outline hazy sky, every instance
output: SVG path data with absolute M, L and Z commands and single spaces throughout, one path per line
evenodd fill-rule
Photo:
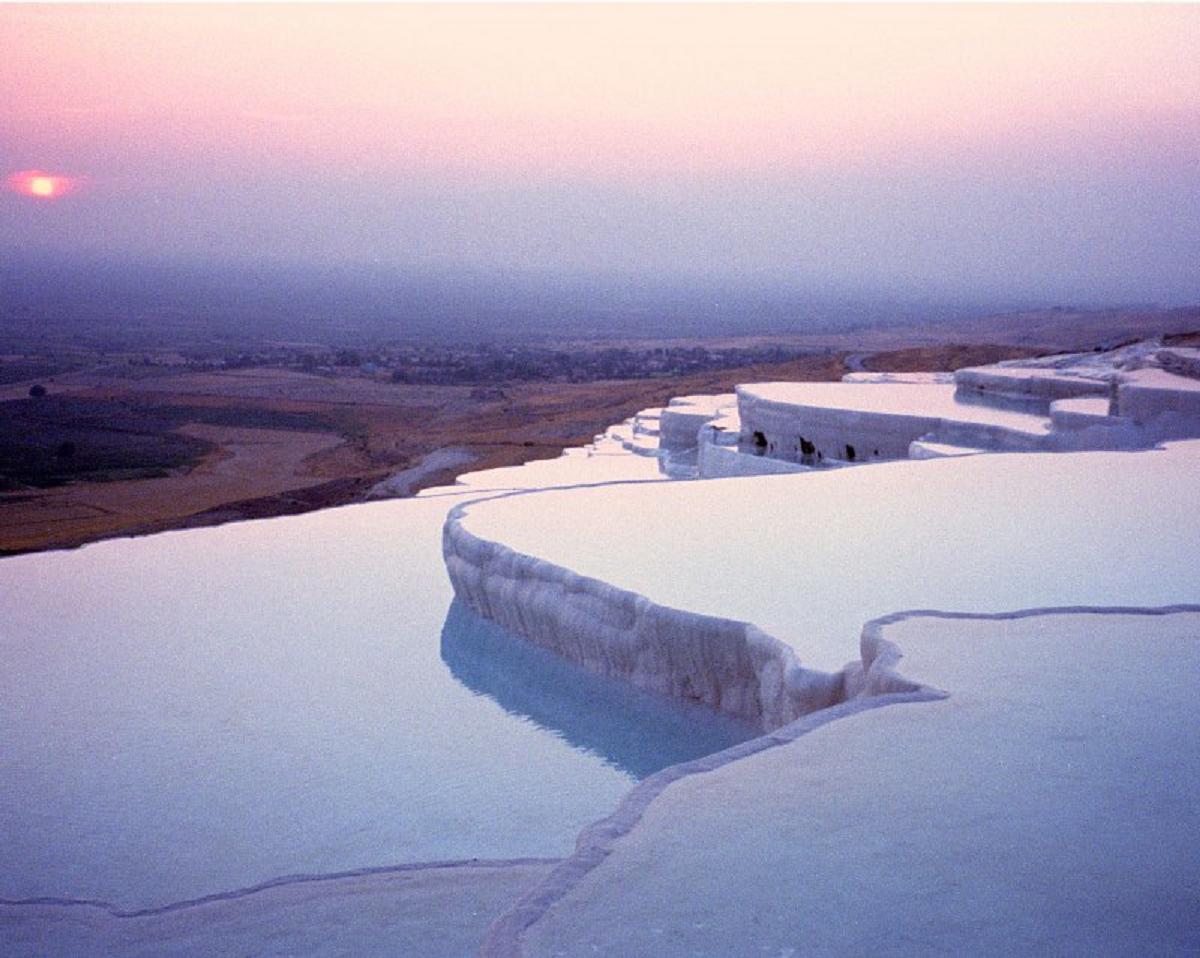
M 0 194 L 0 245 L 38 250 L 218 257 L 645 272 L 674 276 L 734 274 L 837 287 L 1031 295 L 1049 300 L 1200 300 L 1200 6 L 547 5 L 319 6 L 0 6 L 0 176 L 25 173 Z M 30 197 L 28 170 L 72 178 Z

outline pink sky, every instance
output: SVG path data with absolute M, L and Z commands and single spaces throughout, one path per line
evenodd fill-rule
M 0 9 L 0 160 L 3 174 L 35 168 L 89 178 L 87 191 L 137 206 L 152 192 L 169 207 L 172 193 L 194 197 L 244 188 L 286 220 L 283 191 L 323 223 L 354 190 L 380 201 L 447 207 L 437 226 L 451 244 L 461 191 L 566 190 L 571 204 L 597 189 L 668 198 L 686 192 L 700 223 L 727 216 L 700 209 L 717 193 L 794 179 L 833 202 L 848 176 L 908 191 L 915 177 L 934 199 L 937 182 L 998 181 L 1014 192 L 1071 170 L 1075 189 L 1160 191 L 1195 184 L 1200 146 L 1200 6 L 598 5 L 279 6 L 11 6 Z M 384 235 L 375 218 L 362 244 L 339 234 L 329 255 L 361 255 Z M 465 244 L 493 257 L 500 247 L 481 236 L 464 236 Z M 789 237 L 780 235 L 764 259 L 777 266 Z M 221 213 L 213 230 L 237 221 Z

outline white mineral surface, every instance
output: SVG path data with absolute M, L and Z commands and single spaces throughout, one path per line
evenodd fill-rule
M 1200 537 L 1200 512 L 1194 508 L 1195 477 L 1200 469 L 1200 442 L 1190 441 L 1138 453 L 1010 454 L 893 462 L 837 470 L 706 482 L 619 485 L 530 493 L 469 505 L 447 524 L 447 557 L 459 597 L 521 634 L 602 672 L 686 697 L 698 697 L 740 715 L 761 706 L 766 725 L 789 718 L 787 706 L 763 704 L 789 692 L 812 692 L 819 705 L 828 689 L 819 676 L 837 672 L 857 657 L 856 637 L 864 620 L 909 607 L 983 612 L 1061 605 L 1161 605 L 1194 600 L 1200 591 L 1196 552 Z
M 793 740 L 724 765 L 718 756 L 670 784 L 645 781 L 605 826 L 588 833 L 571 867 L 562 867 L 494 927 L 487 954 L 536 956 L 853 955 L 1193 955 L 1200 951 L 1200 810 L 1200 753 L 1194 734 L 1200 714 L 1193 678 L 1200 673 L 1200 612 L 1161 615 L 1048 615 L 992 620 L 915 617 L 884 627 L 883 636 L 903 651 L 902 671 L 949 694 L 929 701 L 858 703 L 784 730 Z

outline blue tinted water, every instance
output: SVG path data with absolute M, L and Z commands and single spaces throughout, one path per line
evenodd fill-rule
M 610 811 L 637 777 L 752 736 L 753 730 L 699 709 L 683 709 L 588 675 L 495 629 L 454 605 L 440 557 L 440 527 L 452 497 L 357 506 L 296 517 L 101 543 L 77 551 L 0 560 L 0 898 L 99 898 L 129 909 L 157 905 L 249 885 L 284 874 L 328 872 L 413 861 L 565 855 L 582 826 Z

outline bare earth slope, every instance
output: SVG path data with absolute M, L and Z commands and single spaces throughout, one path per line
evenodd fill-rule
M 844 372 L 840 356 L 828 355 L 768 366 L 746 367 L 677 378 L 583 383 L 518 384 L 480 396 L 470 387 L 391 384 L 350 376 L 322 377 L 275 369 L 190 373 L 131 381 L 90 373 L 74 374 L 50 385 L 55 395 L 79 401 L 117 401 L 133 417 L 153 418 L 163 408 L 194 410 L 196 422 L 183 424 L 178 433 L 213 444 L 214 449 L 189 467 L 171 466 L 162 477 L 73 482 L 48 488 L 19 488 L 0 493 L 0 554 L 70 547 L 108 537 L 299 512 L 357 501 L 376 483 L 442 447 L 461 447 L 473 454 L 471 469 L 484 469 L 555 457 L 566 447 L 586 443 L 612 423 L 682 392 L 723 391 L 742 379 L 768 376 L 809 380 L 834 380 Z M 274 417 L 298 417 L 307 428 L 253 428 L 253 423 Z M 435 470 L 409 491 L 454 480 L 454 470 Z

